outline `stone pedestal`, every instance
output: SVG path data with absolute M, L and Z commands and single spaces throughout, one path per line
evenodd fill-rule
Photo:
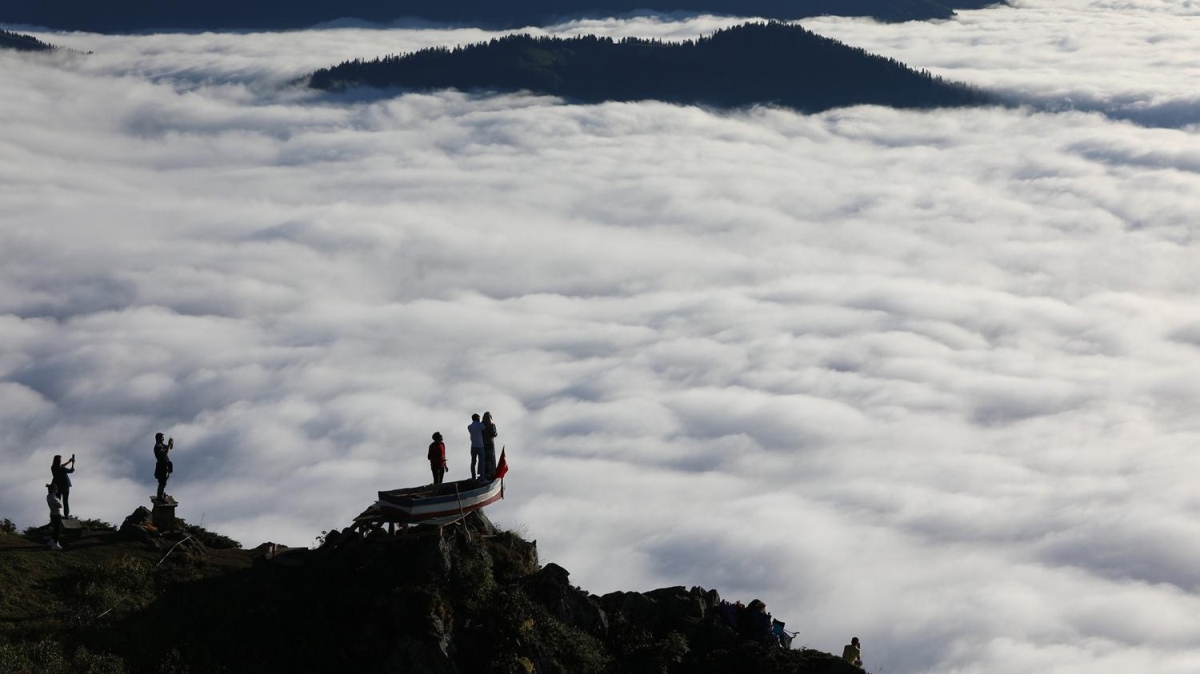
M 83 529 L 80 521 L 76 518 L 63 518 L 62 522 L 63 536 L 65 538 L 77 539 L 81 537 L 83 533 Z
M 153 504 L 152 517 L 152 523 L 157 530 L 161 532 L 174 530 L 176 525 L 176 508 L 179 503 L 173 501 L 162 503 L 156 502 Z

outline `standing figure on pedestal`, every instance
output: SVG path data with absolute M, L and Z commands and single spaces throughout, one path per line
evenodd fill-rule
M 169 458 L 169 453 L 173 447 L 173 438 L 168 439 L 166 443 L 163 442 L 164 434 L 160 432 L 155 437 L 154 455 L 156 463 L 154 476 L 158 482 L 157 501 L 162 502 L 166 500 L 165 487 L 167 482 L 173 471 L 173 465 Z

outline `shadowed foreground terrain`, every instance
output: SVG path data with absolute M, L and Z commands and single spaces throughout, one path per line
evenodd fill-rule
M 554 564 L 539 565 L 536 543 L 494 529 L 482 513 L 472 513 L 464 525 L 429 530 L 400 539 L 330 531 L 319 549 L 287 549 L 267 544 L 245 552 L 228 539 L 196 527 L 167 534 L 155 531 L 141 508 L 117 530 L 95 521 L 62 552 L 47 551 L 37 530 L 0 535 L 0 672 L 60 673 L 71 672 L 342 672 L 427 674 L 513 673 L 530 674 L 767 672 L 782 674 L 853 674 L 862 671 L 824 652 L 787 650 L 742 639 L 716 615 L 717 591 L 681 587 L 593 596 L 570 584 L 568 571 Z
M 608 17 L 642 10 L 755 17 L 785 20 L 822 15 L 873 17 L 886 22 L 951 18 L 955 9 L 973 9 L 999 3 L 988 0 L 654 0 L 516 0 L 508 3 L 484 0 L 298 0 L 283 5 L 259 0 L 210 0 L 203 2 L 176 0 L 7 0 L 0 4 L 0 23 L 39 25 L 62 30 L 118 33 L 157 30 L 275 30 L 303 28 L 345 17 L 382 23 L 408 19 L 499 28 L 513 28 L 542 25 L 577 17 Z
M 471 91 L 527 91 L 585 102 L 652 100 L 733 108 L 771 103 L 809 112 L 851 105 L 872 104 L 909 108 L 927 108 L 985 104 L 991 101 L 982 91 L 911 69 L 897 61 L 868 53 L 793 25 L 774 23 L 750 23 L 717 32 L 710 37 L 675 44 L 635 38 L 613 39 L 586 35 L 570 39 L 513 35 L 454 49 L 432 48 L 405 55 L 351 61 L 313 73 L 308 82 L 315 88 L 336 90 L 356 86 L 391 87 L 422 90 L 450 88 Z

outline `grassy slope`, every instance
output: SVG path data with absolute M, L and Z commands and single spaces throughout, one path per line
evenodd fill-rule
M 159 562 L 174 541 L 143 543 L 124 540 L 115 531 L 90 531 L 69 542 L 67 552 L 49 551 L 40 537 L 0 535 L 0 586 L 6 589 L 0 596 L 0 634 L 15 629 L 37 629 L 86 620 L 90 609 L 99 606 L 121 589 L 130 589 L 135 596 L 154 587 L 137 587 L 116 577 L 123 576 L 154 580 L 149 569 Z M 239 550 L 209 550 L 203 566 L 209 573 L 220 573 L 228 569 L 247 568 L 250 564 L 250 553 Z M 165 567 L 177 571 L 179 565 Z
M 66 552 L 50 551 L 41 535 L 0 534 L 0 648 L 0 673 L 25 672 L 44 674 L 79 671 L 120 672 L 126 669 L 116 658 L 96 655 L 94 637 L 112 624 L 148 606 L 168 587 L 181 583 L 188 583 L 251 566 L 251 553 L 239 550 L 210 550 L 185 543 L 176 548 L 164 563 L 155 568 L 176 540 L 162 539 L 139 542 L 124 539 L 114 531 L 97 528 L 68 539 Z M 92 642 L 93 649 L 89 652 L 85 642 Z

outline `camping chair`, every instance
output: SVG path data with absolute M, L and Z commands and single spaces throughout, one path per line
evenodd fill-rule
M 789 632 L 784 629 L 785 623 L 776 619 L 772 623 L 772 632 L 782 649 L 790 649 L 793 640 L 798 632 Z

